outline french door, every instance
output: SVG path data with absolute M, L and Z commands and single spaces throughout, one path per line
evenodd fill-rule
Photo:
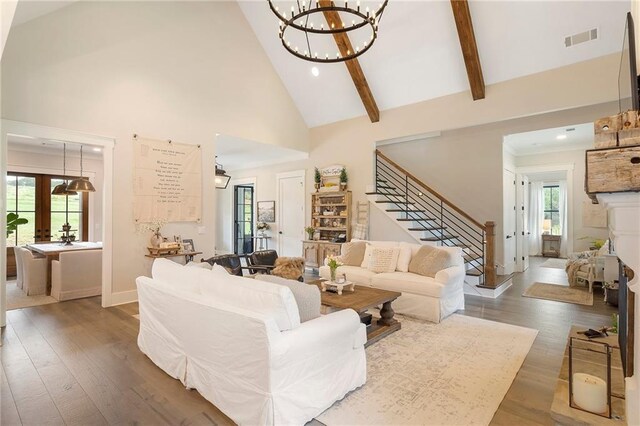
M 254 190 L 253 186 L 247 185 L 234 185 L 234 192 L 234 254 L 247 254 L 253 252 L 254 206 Z
M 61 176 L 10 172 L 7 175 L 6 192 L 7 213 L 13 212 L 28 220 L 28 224 L 20 225 L 7 239 L 7 276 L 15 276 L 16 272 L 13 246 L 21 246 L 36 242 L 56 241 L 61 239 L 63 223 L 69 223 L 77 240 L 86 241 L 88 236 L 88 193 L 80 193 L 76 195 L 63 196 L 50 194 L 54 187 L 64 181 Z M 74 178 L 67 176 L 67 181 Z

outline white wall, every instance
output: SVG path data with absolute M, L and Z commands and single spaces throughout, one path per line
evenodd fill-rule
M 89 231 L 88 240 L 93 241 L 102 241 L 102 231 L 103 191 L 104 186 L 103 173 L 103 162 L 101 158 L 83 156 L 83 174 L 89 177 L 97 192 L 89 193 Z M 43 153 L 14 149 L 10 147 L 7 152 L 7 170 L 48 174 L 63 174 L 63 156 L 51 152 Z M 79 156 L 67 154 L 67 174 L 80 176 L 79 164 Z
M 572 150 L 570 151 L 565 151 L 532 155 L 520 156 L 515 156 L 515 163 L 518 168 L 541 166 L 551 167 L 555 164 L 562 165 L 573 165 L 573 198 L 572 215 L 571 219 L 573 223 L 573 251 L 579 251 L 588 250 L 592 238 L 595 239 L 608 239 L 608 228 L 592 228 L 583 225 L 582 211 L 584 202 L 591 203 L 584 190 L 585 166 L 585 150 Z M 585 236 L 590 238 L 583 239 Z
M 0 2 L 0 59 L 2 56 L 11 27 L 17 6 L 18 0 L 4 0 Z
M 308 130 L 236 3 L 232 2 L 79 2 L 12 29 L 2 60 L 2 117 L 115 138 L 114 169 L 113 243 L 116 248 L 113 261 L 113 293 L 133 291 L 135 277 L 148 273 L 150 262 L 144 255 L 149 235 L 137 233 L 132 216 L 132 135 L 203 145 L 203 219 L 201 227 L 194 223 L 169 224 L 163 230 L 164 234 L 193 238 L 197 248 L 210 255 L 213 251 L 215 242 L 214 138 L 217 132 L 302 150 L 308 150 Z

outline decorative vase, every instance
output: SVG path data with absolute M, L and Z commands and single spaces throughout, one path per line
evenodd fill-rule
M 308 235 L 308 240 L 313 240 L 313 236 L 314 234 L 313 232 L 309 232 Z
M 316 191 L 317 193 L 321 185 L 320 183 L 315 183 L 315 186 L 314 184 Z
M 345 182 L 340 182 L 340 190 L 344 192 L 345 190 L 346 192 L 347 187 L 347 183 Z
M 160 233 L 158 232 L 154 232 L 151 237 L 150 240 L 150 246 L 153 248 L 159 248 L 161 243 L 163 242 L 163 239 Z
M 330 268 L 330 281 L 335 283 L 336 281 L 336 269 L 338 268 Z

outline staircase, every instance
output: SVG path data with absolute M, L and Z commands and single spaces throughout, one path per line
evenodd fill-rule
M 494 254 L 494 222 L 480 223 L 376 149 L 375 168 L 375 191 L 367 193 L 369 201 L 386 215 L 397 222 L 418 243 L 439 246 L 462 247 L 467 273 L 467 282 L 472 282 L 479 287 L 488 288 L 496 288 L 496 276 Z

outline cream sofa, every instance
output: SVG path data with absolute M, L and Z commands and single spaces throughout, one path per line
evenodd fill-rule
M 298 308 L 291 289 L 283 285 L 230 275 L 226 272 L 179 265 L 166 259 L 156 259 L 152 268 L 152 278 L 140 277 L 136 280 L 139 300 L 140 328 L 138 339 L 139 348 L 159 367 L 189 388 L 193 388 L 239 425 L 303 425 L 366 381 L 366 359 L 365 354 L 366 330 L 355 311 L 348 309 L 321 316 L 301 323 Z
M 454 266 L 441 270 L 433 278 L 399 270 L 389 273 L 375 273 L 361 266 L 340 266 L 337 271 L 345 274 L 347 280 L 371 287 L 401 292 L 402 294 L 392 305 L 395 312 L 437 323 L 449 315 L 464 308 L 464 294 L 463 289 L 465 274 L 464 260 L 462 256 L 462 250 L 458 247 L 437 247 L 455 254 L 456 262 Z M 398 247 L 402 250 L 410 252 L 411 258 L 423 245 L 385 241 L 368 241 L 368 243 L 376 247 Z M 329 267 L 325 265 L 319 268 L 320 277 L 329 279 L 330 275 Z

